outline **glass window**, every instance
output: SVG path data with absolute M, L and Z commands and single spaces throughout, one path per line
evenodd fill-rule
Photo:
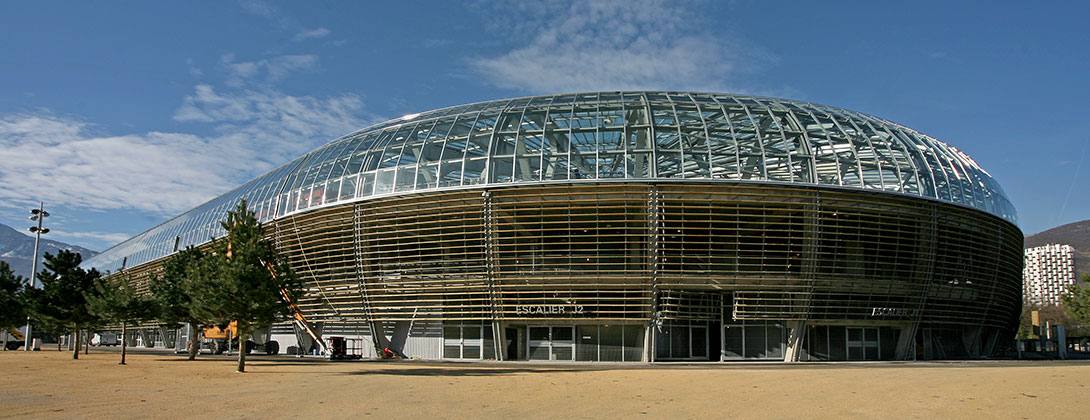
M 355 197 L 356 183 L 357 175 L 350 175 L 352 176 L 345 177 L 342 181 L 342 186 L 340 190 L 340 200 L 347 200 Z

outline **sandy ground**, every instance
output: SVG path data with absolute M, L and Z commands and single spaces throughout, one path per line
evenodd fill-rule
M 117 350 L 93 350 L 76 362 L 68 352 L 0 352 L 0 418 L 32 416 L 38 418 L 338 418 L 360 417 L 403 418 L 613 418 L 625 417 L 672 418 L 785 418 L 934 419 L 1051 418 L 1078 417 L 1085 413 L 1090 382 L 1090 362 L 969 362 L 876 364 L 702 365 L 467 363 L 400 361 L 330 362 L 322 359 L 269 356 L 251 357 L 246 374 L 234 373 L 234 359 L 205 355 L 192 362 L 168 353 L 129 353 L 129 365 L 119 367 Z

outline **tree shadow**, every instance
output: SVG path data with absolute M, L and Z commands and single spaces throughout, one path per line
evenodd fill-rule
M 344 375 L 361 376 L 425 376 L 448 377 L 481 376 L 497 376 L 517 374 L 586 372 L 604 370 L 592 368 L 513 368 L 497 367 L 493 368 L 477 367 L 453 367 L 445 368 L 410 366 L 404 368 L 396 369 L 379 368 L 348 372 L 343 372 Z

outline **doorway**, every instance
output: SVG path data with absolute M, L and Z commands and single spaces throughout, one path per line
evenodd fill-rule
M 529 359 L 534 360 L 573 361 L 575 356 L 574 326 L 529 326 L 527 347 Z
M 504 348 L 506 349 L 505 360 L 521 360 L 519 353 L 520 345 L 521 341 L 519 336 L 520 334 L 520 330 L 516 328 L 505 328 L 505 335 Z
M 853 361 L 876 360 L 880 360 L 879 350 L 880 346 L 879 329 L 876 327 L 849 327 L 847 330 L 847 352 L 848 360 Z

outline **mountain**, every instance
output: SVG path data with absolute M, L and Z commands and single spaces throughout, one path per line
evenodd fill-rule
M 1090 273 L 1090 219 L 1078 222 L 1067 224 L 1038 233 L 1025 236 L 1025 249 L 1050 244 L 1066 244 L 1074 247 L 1074 261 L 1077 279 L 1083 273 Z
M 0 224 L 0 260 L 7 262 L 15 273 L 29 279 L 32 266 L 32 256 L 34 248 L 34 238 L 8 226 Z M 99 253 L 98 252 L 77 246 L 57 241 L 49 240 L 43 237 L 39 245 L 39 258 L 38 271 L 42 269 L 40 258 L 46 253 L 54 254 L 63 249 L 79 253 L 86 259 Z

